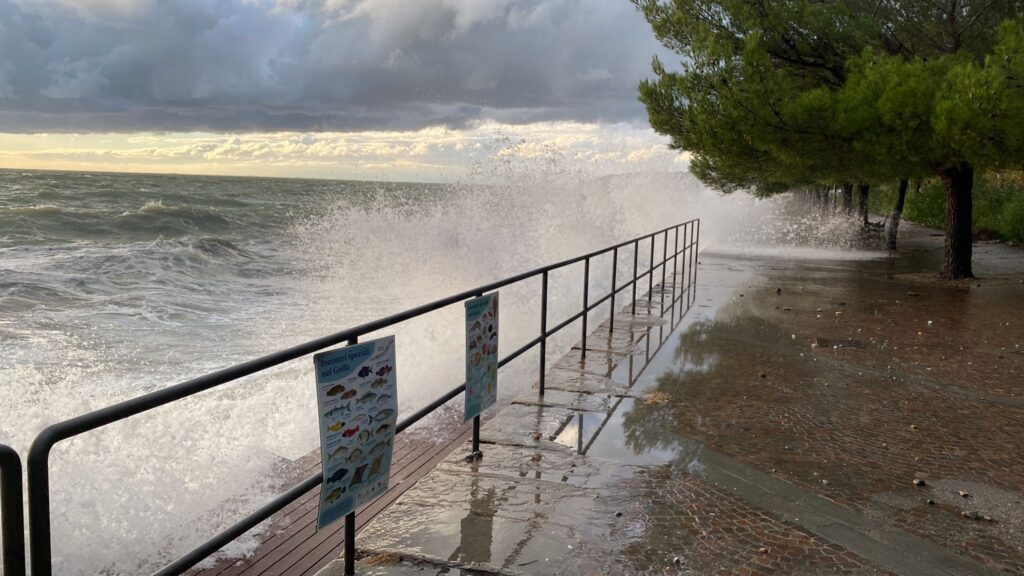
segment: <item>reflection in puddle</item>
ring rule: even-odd
[[[627,398],[609,418],[600,435],[591,443],[587,452],[589,456],[612,460],[623,464],[640,465],[654,465],[668,463],[675,461],[678,455],[676,449],[669,449],[653,444],[640,447],[630,441],[630,431],[625,428],[638,400]]]
[[[555,437],[554,441],[573,448],[579,453],[585,453],[585,447],[589,445],[597,435],[607,416],[605,413],[577,412],[575,416],[570,419],[560,433]]]

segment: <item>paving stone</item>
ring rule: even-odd
[[[630,388],[625,384],[618,382],[607,376],[584,373],[577,370],[555,368],[549,371],[546,378],[545,391],[552,390],[571,392],[578,392],[602,395],[626,395],[630,394]]]
[[[553,365],[552,369],[579,372],[592,375],[611,377],[617,366],[628,358],[631,354],[605,351],[588,351],[585,357],[581,354],[581,350],[577,348],[570,351]]]
[[[529,406],[518,404],[510,404],[495,417],[483,425],[480,432],[480,438],[482,442],[523,446],[558,451],[571,451],[569,447],[552,441],[565,424],[574,416],[575,412],[564,408],[543,406]]]
[[[534,406],[538,405],[564,408],[576,411],[579,410],[606,413],[610,411],[618,398],[611,394],[598,394],[571,392],[547,387],[544,396],[539,396],[536,390],[531,390],[517,398],[513,403]]]

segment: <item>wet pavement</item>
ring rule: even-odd
[[[945,283],[933,279],[941,239],[911,225],[900,256],[865,260],[788,260],[702,254],[695,305],[684,317],[622,314],[610,332],[606,323],[589,340],[585,359],[574,349],[549,370],[545,396],[527,392],[482,427],[483,460],[467,462],[468,446],[454,453],[359,534],[359,574],[1024,574],[1024,313],[1024,252],[998,244],[977,247],[976,282]],[[340,562],[325,569],[325,574],[341,574]]]

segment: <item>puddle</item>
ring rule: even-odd
[[[580,454],[585,453],[585,447],[589,446],[609,416],[608,415],[589,412],[577,412],[575,416],[570,419],[560,433],[554,438],[555,442],[574,448]]]

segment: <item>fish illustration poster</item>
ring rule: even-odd
[[[466,301],[466,368],[465,421],[469,421],[495,402],[497,398],[498,348],[498,292]]]
[[[388,488],[397,419],[397,382],[395,370],[395,337],[391,336],[314,355],[320,431],[323,479],[318,518],[318,529],[327,526],[369,502]]]

